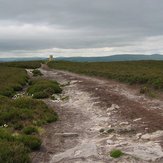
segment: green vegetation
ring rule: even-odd
[[[105,131],[102,127],[99,131],[101,133],[103,133]]]
[[[26,135],[20,134],[22,133],[17,134],[13,134],[13,132],[10,128],[8,129],[1,128],[0,131],[0,143],[5,141],[7,145],[7,141],[8,143],[12,142],[16,142],[20,144],[23,144],[25,148],[29,151],[31,150],[35,150],[39,149],[41,145],[41,141],[40,138],[36,137],[37,136]]]
[[[26,71],[22,69],[18,68],[14,68],[2,66],[0,66],[0,95],[8,96],[9,97],[14,95],[15,91],[17,91],[21,90],[28,80],[28,77]]]
[[[149,87],[156,89],[163,89],[163,61],[141,61],[111,62],[90,62],[92,63],[84,62],[73,62],[57,61],[53,61],[48,63],[48,66],[51,68],[65,70],[77,73],[84,74],[92,76],[97,76],[106,78],[110,79],[114,79],[119,81],[124,82],[131,84],[139,84],[146,85]]]
[[[41,143],[42,143],[40,139],[41,138],[39,138],[35,136],[26,135],[23,135],[15,137],[15,141],[17,141],[24,144],[25,146],[31,150],[36,150],[40,149]]]
[[[18,162],[22,163],[26,162],[28,163],[30,161],[28,155],[29,152],[33,150],[37,150],[39,149],[41,145],[41,141],[38,137],[38,132],[37,127],[52,122],[56,121],[58,118],[57,114],[51,109],[42,101],[33,99],[29,97],[21,97],[17,99],[14,100],[4,96],[0,96],[0,127],[1,125],[0,132],[0,162]],[[35,136],[32,135],[34,134]],[[3,150],[4,147],[4,152]]]
[[[23,134],[24,133],[28,135],[30,135],[34,133],[38,133],[38,132],[37,128],[32,126],[27,126],[29,127],[25,127],[23,130]]]
[[[35,69],[32,71],[34,77],[35,76],[42,76],[43,75],[40,71],[40,70]]]
[[[0,125],[2,125],[6,124],[15,129],[18,128],[19,130],[25,126],[37,125],[37,121],[38,122],[42,121],[42,125],[43,124],[49,123],[49,117],[52,119],[53,116],[54,121],[57,120],[57,116],[55,112],[51,109],[48,108],[48,107],[43,101],[32,99],[28,97],[24,97],[13,100],[10,99],[6,97],[0,96]]]
[[[110,156],[114,158],[118,158],[123,155],[123,152],[121,150],[117,149],[113,149],[110,153]]]
[[[39,135],[43,129],[41,127],[42,125],[56,121],[58,118],[57,114],[42,101],[34,99],[30,97],[19,97],[12,99],[13,95],[18,91],[22,90],[26,83],[33,84],[29,87],[33,87],[34,91],[37,86],[35,85],[38,81],[39,87],[44,86],[45,90],[41,89],[44,92],[48,94],[48,97],[52,93],[58,93],[62,91],[57,82],[54,82],[42,80],[33,81],[29,82],[29,78],[26,71],[22,68],[36,68],[40,67],[40,61],[35,62],[23,62],[1,63],[0,66],[0,162],[9,163],[31,163],[29,153],[34,150],[38,150],[40,147],[42,142]],[[41,75],[37,69],[32,72],[36,75]],[[45,84],[47,86],[45,89]]]
[[[111,133],[115,131],[113,128],[111,128],[107,130],[107,133]]]
[[[0,140],[0,162],[3,163],[30,163],[30,160],[28,155],[28,151],[26,147],[24,145],[17,142],[12,142],[4,141]]]
[[[16,67],[21,68],[34,69],[38,68],[42,65],[40,64],[44,61],[23,61],[19,62],[9,62],[1,63],[1,65],[9,67]]]
[[[55,81],[40,79],[32,81],[31,85],[28,89],[27,92],[31,95],[33,95],[33,98],[37,98],[38,99],[52,97],[50,96],[56,93],[61,93],[62,91],[61,87],[60,87],[59,83],[58,83]]]

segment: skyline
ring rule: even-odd
[[[53,0],[26,1],[24,0],[0,0],[0,57],[29,57],[34,56],[43,57],[52,54],[57,57],[62,56],[68,57],[75,56],[105,56],[117,54],[163,54],[163,47],[162,49],[163,41],[163,1],[159,0],[155,1],[143,0],[134,0],[136,1],[126,0],[119,1],[117,0],[90,0],[89,3],[85,0],[59,0],[61,1]]]

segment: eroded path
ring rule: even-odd
[[[162,142],[163,134],[163,102],[156,100],[152,100],[142,96],[140,96],[137,90],[130,88],[123,84],[121,84],[111,81],[89,77],[78,75],[71,73],[62,71],[41,69],[41,71],[44,75],[45,78],[59,81],[60,83],[64,85],[63,90],[63,94],[55,100],[45,100],[45,102],[57,111],[60,118],[58,122],[46,126],[46,131],[43,135],[43,145],[41,150],[33,154],[33,163],[82,163],[106,163],[110,162],[131,163],[140,162],[144,163],[149,162],[163,162]],[[114,159],[109,156],[109,152],[113,149],[120,149],[126,154],[117,159]],[[104,129],[104,132],[100,133],[99,129]]]

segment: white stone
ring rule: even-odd
[[[118,125],[128,125],[130,123],[126,122],[122,122]]]
[[[112,125],[109,125],[108,128],[112,128]]]
[[[154,140],[162,136],[163,136],[163,130],[159,130],[157,131],[152,133],[148,133],[143,135],[142,136],[141,138],[145,140]]]
[[[142,135],[142,133],[137,133],[136,136],[137,139],[140,139]]]
[[[111,107],[110,106],[107,110],[107,112],[110,111],[121,108],[117,105],[116,104],[112,104]]]
[[[142,118],[136,118],[138,119],[134,119],[133,122],[136,122],[142,120]]]
[[[107,144],[110,144],[111,145],[115,143],[111,140],[107,140],[107,142],[106,140]]]
[[[112,113],[107,113],[108,116],[112,115],[110,114]]]

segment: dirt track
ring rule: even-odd
[[[119,162],[124,163],[131,162],[129,163],[142,162],[163,162],[163,154],[161,146],[162,145],[163,129],[163,102],[149,99],[139,94],[137,90],[116,82],[73,74],[68,72],[53,70],[41,69],[42,74],[43,73],[45,78],[59,81],[62,84],[64,84],[62,97],[60,97],[56,100],[46,100],[44,101],[58,112],[60,119],[58,122],[46,126],[46,132],[42,135],[43,139],[43,144],[42,148],[39,152],[33,153],[33,163],[43,163],[47,162],[54,163],[94,163],[92,162],[98,163]],[[116,149],[120,149],[126,154],[118,159],[112,159],[109,155],[109,151],[116,148]],[[107,133],[110,129],[114,129],[114,132]],[[105,129],[104,133],[99,132],[100,129]]]

